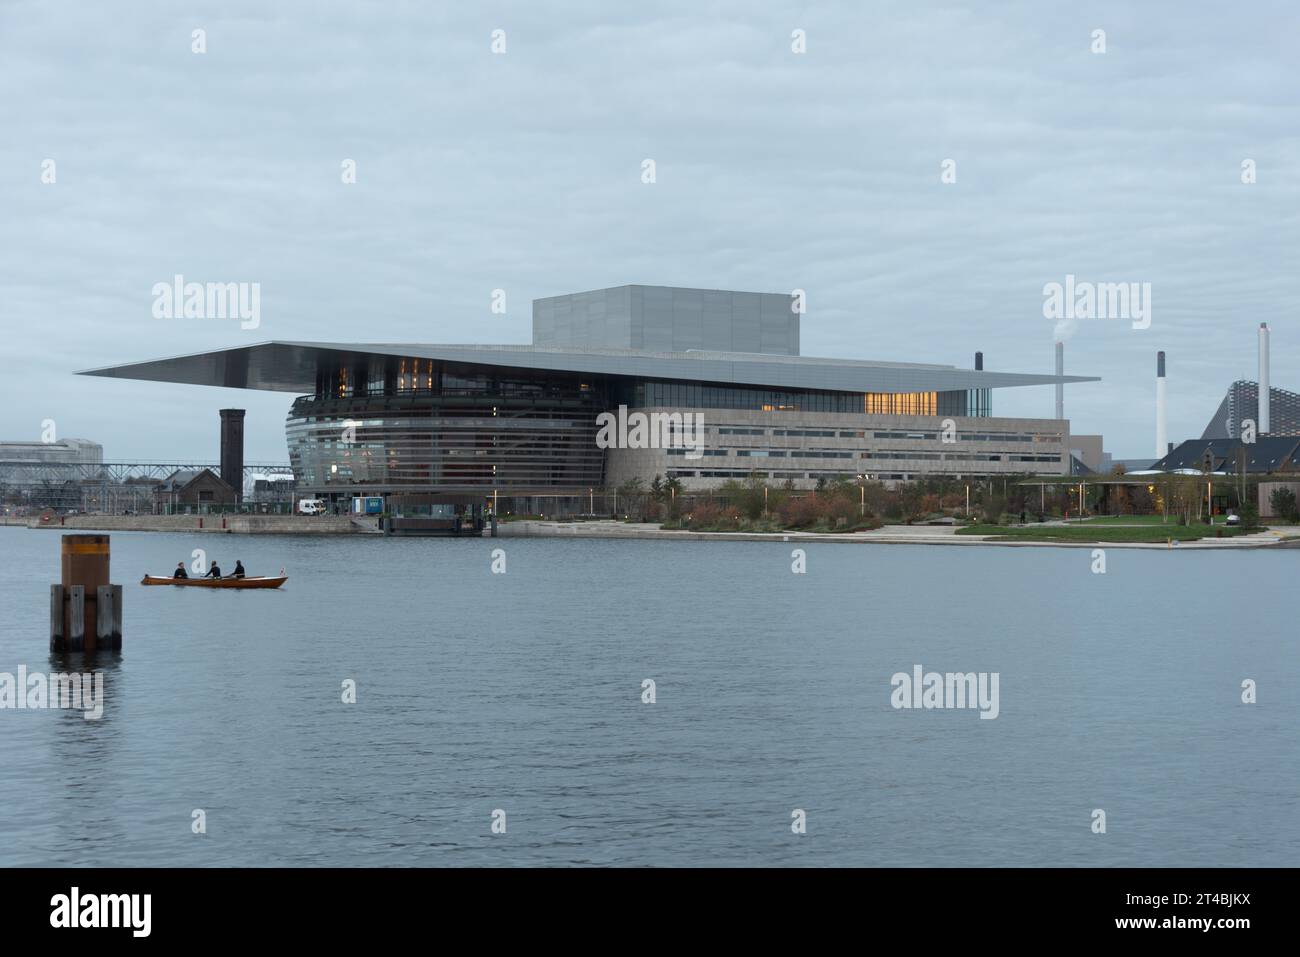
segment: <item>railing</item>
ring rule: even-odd
[[[14,473],[21,473],[21,477],[28,481],[87,481],[120,483],[132,478],[164,478],[177,471],[200,471],[206,469],[220,475],[220,463],[184,462],[180,463],[155,461],[82,463],[70,462],[26,462],[0,461],[0,482],[15,484],[9,476]],[[243,467],[244,479],[260,474],[293,476],[291,466],[286,463],[246,463]]]

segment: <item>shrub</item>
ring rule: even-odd
[[[707,501],[694,506],[686,520],[687,527],[694,529],[702,529],[716,524],[721,513],[721,509],[715,504]]]
[[[1271,493],[1270,502],[1273,515],[1291,522],[1300,521],[1300,507],[1297,503],[1297,498],[1293,490],[1283,486],[1276,489]]]
[[[861,506],[859,502],[855,502],[843,495],[838,495],[826,502],[824,508],[824,517],[831,520],[836,526],[845,525],[856,522],[860,516]]]
[[[799,498],[792,497],[783,504],[780,513],[781,522],[788,527],[795,528],[809,527],[817,522],[821,516],[822,503],[820,494],[815,493]]]
[[[909,524],[926,514],[923,506],[924,496],[919,487],[914,483],[909,483],[899,490],[898,498],[902,516]]]
[[[695,506],[684,520],[685,526],[693,530],[702,530],[725,531],[736,530],[741,526],[743,519],[741,512],[733,506],[723,507],[707,500]]]

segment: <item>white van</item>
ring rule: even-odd
[[[298,510],[300,514],[311,515],[317,515],[326,514],[327,509],[325,500],[319,499],[303,499],[298,502]]]

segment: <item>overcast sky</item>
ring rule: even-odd
[[[1053,323],[1043,316],[1043,284],[1078,280],[1151,282],[1151,328],[1116,320],[1081,321],[1066,346],[1066,371],[1104,379],[1065,390],[1074,432],[1102,432],[1117,457],[1153,453],[1155,350],[1169,352],[1169,439],[1198,437],[1231,380],[1255,377],[1256,326],[1273,327],[1273,384],[1300,391],[1300,335],[1294,288],[1300,232],[1300,114],[1295,0],[1255,3],[1133,2],[909,3],[605,3],[43,2],[4,0],[0,7],[0,317],[5,357],[0,439],[37,439],[47,418],[60,434],[101,441],[107,460],[217,460],[219,407],[247,407],[247,460],[285,462],[284,419],[292,396],[73,376],[74,370],[276,339],[527,343],[531,298],[628,283],[807,292],[803,354],[968,365],[979,348],[993,371],[1051,372]],[[261,328],[245,331],[236,320],[154,319],[152,286],[179,273],[188,280],[261,283]],[[1051,417],[1052,387],[995,391],[994,414]],[[507,314],[489,311],[494,288],[507,291]],[[342,183],[343,160],[357,161],[357,183]],[[941,182],[943,160],[956,160],[956,183]],[[806,54],[792,52],[792,30],[806,31]],[[1243,160],[1255,160],[1257,183],[1242,183]],[[644,159],[656,161],[657,182],[642,183]],[[192,52],[194,29],[206,30],[206,53]],[[1105,54],[1091,52],[1095,29],[1105,30]],[[505,31],[506,53],[490,49],[496,29]],[[41,181],[52,158],[56,182]]]

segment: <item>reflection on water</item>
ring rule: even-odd
[[[58,534],[0,527],[0,672],[103,670],[104,716],[89,722],[77,711],[0,710],[0,864],[680,864],[1293,865],[1300,856],[1295,770],[1300,671],[1286,608],[1272,596],[1287,594],[1297,553],[1202,554],[1110,549],[1106,575],[1091,575],[1089,550],[807,546],[807,575],[790,574],[789,544],[248,537],[114,533],[112,580],[124,584],[124,642],[121,653],[50,655],[48,649],[48,582],[58,579]],[[934,670],[1000,674],[999,717],[983,721],[976,710],[896,710],[890,706],[891,675]],[[141,574],[166,572],[198,546],[257,575],[286,566],[291,579],[279,592],[139,587]],[[1240,683],[1257,680],[1260,704],[1241,704]],[[506,549],[508,574],[491,574],[491,549]],[[1107,834],[1090,833],[1093,809],[1107,810]],[[807,812],[807,834],[790,832],[792,810]],[[507,833],[491,834],[493,810],[507,811]],[[192,833],[194,810],[205,811],[207,833]],[[342,703],[346,680],[356,682],[356,704]],[[644,680],[655,681],[655,703],[642,703]]]
[[[91,653],[47,653],[47,668],[50,673],[102,674],[102,716],[88,721],[81,710],[63,710],[50,715],[48,766],[41,771],[44,779],[60,782],[59,816],[66,826],[57,830],[54,861],[58,863],[83,863],[82,855],[129,840],[129,824],[103,812],[114,802],[115,788],[105,788],[102,783],[113,779],[123,751],[126,727],[117,727],[114,733],[104,733],[104,727],[122,723],[113,705],[126,694],[127,683],[120,667],[121,652],[106,651]],[[66,844],[67,857],[59,856],[59,844]],[[92,829],[85,822],[95,822]]]

